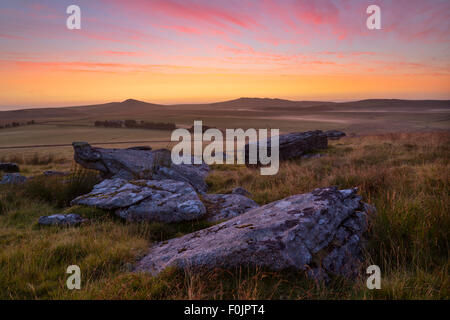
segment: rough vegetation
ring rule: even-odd
[[[378,264],[382,272],[382,290],[366,289],[364,273],[354,283],[336,276],[327,284],[317,283],[307,278],[302,271],[274,272],[259,268],[243,268],[233,271],[216,269],[199,274],[168,268],[157,276],[131,272],[135,263],[143,257],[150,243],[164,241],[212,226],[203,220],[171,224],[156,222],[133,223],[125,222],[110,212],[86,207],[68,207],[70,201],[78,196],[89,192],[98,181],[96,173],[76,168],[71,176],[38,177],[21,186],[0,186],[0,294],[1,299],[95,298],[130,299],[313,299],[321,298],[340,299],[403,299],[428,298],[449,299],[449,243],[448,234],[450,229],[449,186],[450,135],[446,133],[410,133],[347,138],[332,142],[321,158],[302,159],[283,163],[277,176],[260,176],[259,171],[243,166],[215,166],[208,178],[209,192],[227,194],[240,185],[250,192],[253,200],[262,205],[296,194],[306,193],[318,188],[334,185],[341,189],[358,187],[364,201],[377,207],[377,213],[369,220],[368,243],[365,253],[367,264]],[[39,216],[56,214],[77,214],[90,220],[78,227],[40,227],[37,223]],[[80,265],[82,272],[82,290],[67,291],[65,269],[72,264]]]

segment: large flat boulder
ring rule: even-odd
[[[129,181],[119,178],[114,179],[108,179],[95,186],[93,190],[88,194],[78,197],[71,202],[71,205],[81,205],[94,207],[113,211],[119,216],[129,221],[156,221],[168,223],[195,220],[203,217],[206,213],[205,207],[192,186],[186,182],[171,180],[135,180]]]
[[[301,132],[279,135],[279,157],[280,161],[299,158],[304,155],[311,152],[328,148],[328,139],[326,134],[319,130],[315,131]],[[256,142],[257,147],[260,143],[264,147],[267,145],[269,156],[270,154],[270,148],[272,144],[272,138],[268,138],[267,140],[263,140]],[[251,144],[247,144],[245,147],[245,158],[248,165],[249,154]]]
[[[152,246],[147,255],[136,265],[136,271],[149,272],[156,275],[167,267],[174,267],[199,271],[207,269],[257,266],[275,270],[291,269],[298,270],[305,270],[314,277],[322,279],[330,274],[340,275],[351,278],[358,274],[360,263],[362,262],[363,234],[367,227],[367,217],[370,207],[363,203],[356,189],[340,190],[334,187],[317,189],[310,193],[297,195],[251,210],[230,220],[206,229]]]
[[[171,158],[170,151],[165,149],[157,150],[114,149],[96,148],[85,142],[74,142],[73,144],[75,161],[85,168],[100,171],[101,176],[106,179],[117,178],[128,180],[146,179],[149,180],[159,180],[170,179],[190,183],[198,192],[206,192],[207,186],[205,179],[209,171],[209,166],[205,164],[199,165],[176,165],[172,163]]]

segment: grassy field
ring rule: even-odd
[[[70,148],[66,153],[46,149],[37,154],[22,155],[18,149],[15,154],[22,161],[25,174],[37,173],[44,168],[72,168],[74,173],[67,184],[59,178],[37,178],[22,187],[0,187],[0,299],[199,299],[433,299],[450,299],[449,258],[450,203],[449,198],[450,187],[449,182],[450,136],[449,132],[429,132],[374,135],[347,138],[333,142],[322,158],[287,162],[282,164],[277,176],[261,176],[254,169],[238,166],[214,166],[208,180],[211,192],[226,192],[237,186],[241,186],[252,192],[254,201],[263,204],[295,194],[309,192],[315,188],[336,185],[342,188],[358,186],[365,201],[376,206],[378,213],[370,217],[370,227],[368,232],[367,265],[378,264],[382,271],[382,289],[371,291],[366,288],[364,269],[355,283],[336,278],[327,285],[312,282],[299,272],[273,272],[258,269],[218,270],[200,275],[186,273],[181,270],[167,270],[157,277],[129,272],[133,263],[143,255],[151,243],[168,239],[209,226],[205,221],[170,225],[155,223],[130,224],[124,222],[108,212],[80,207],[67,207],[72,198],[89,190],[96,183],[95,174],[77,168],[71,161]],[[36,223],[39,216],[61,212],[75,212],[91,220],[87,223],[75,228],[41,228]],[[66,287],[66,267],[73,264],[80,265],[82,274],[82,290],[69,291]],[[6,158],[15,156],[12,151],[2,155]]]
[[[165,131],[138,129],[114,128],[99,128],[92,125],[66,125],[62,124],[58,125],[53,124],[41,125],[33,125],[2,130],[0,133],[0,146],[4,147],[13,146],[20,146],[59,144],[70,144],[74,141],[83,141],[107,143],[113,143],[119,141],[136,141],[159,140],[170,140],[171,131]]]
[[[93,129],[95,120],[122,120],[131,119],[155,122],[170,122],[180,126],[192,126],[194,120],[203,120],[204,125],[220,128],[276,128],[283,132],[294,132],[321,129],[339,129],[351,134],[360,134],[445,129],[450,128],[450,101],[369,100],[339,103],[325,102],[293,101],[276,99],[241,98],[236,100],[207,104],[175,105],[158,105],[135,100],[129,100],[98,105],[74,107],[18,110],[0,112],[0,125],[16,122],[22,123],[33,120],[38,124],[19,128],[0,130],[0,145],[41,144],[45,141],[65,141],[72,136],[85,140],[102,138],[107,139],[117,138],[119,131],[125,138],[131,135],[135,137],[159,137],[161,133],[146,133],[141,130],[131,130],[136,133],[113,130]]]
[[[229,128],[277,128],[282,133],[315,130],[343,130],[350,136],[356,136],[394,132],[417,132],[444,131],[450,129],[450,105],[448,101],[370,100],[342,103],[293,101],[274,99],[241,98],[236,100],[210,104],[162,106],[133,100],[102,105],[48,109],[35,109],[0,112],[0,125],[15,121],[23,123],[34,119],[36,124],[17,127],[0,129],[0,161],[13,161],[23,165],[24,174],[31,175],[50,169],[65,170],[70,169],[73,152],[71,143],[75,141],[84,141],[104,147],[124,148],[139,145],[151,145],[154,149],[167,148],[174,144],[170,142],[171,131],[94,127],[95,120],[119,120],[132,119],[157,122],[171,122],[182,128],[191,127],[194,121],[201,119],[204,125],[222,129]],[[47,159],[49,154],[55,155],[51,165],[38,159]],[[44,148],[12,148],[14,147],[39,146]]]

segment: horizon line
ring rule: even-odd
[[[280,100],[290,102],[312,102],[335,103],[341,103],[356,102],[374,100],[387,100],[410,101],[450,101],[450,99],[424,98],[420,99],[394,98],[373,98],[351,99],[337,99],[327,100],[313,99],[297,100],[285,98],[257,97],[241,97],[232,99],[195,102],[165,103],[151,102],[138,99],[130,98],[120,101],[92,102],[85,102],[85,104],[73,104],[49,106],[0,106],[0,112],[13,111],[40,109],[47,109],[70,108],[94,106],[98,105],[117,104],[124,103],[128,101],[133,101],[156,105],[165,106],[196,105],[204,105],[222,103],[236,101],[243,99],[264,100]]]

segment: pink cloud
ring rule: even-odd
[[[415,0],[376,0],[382,9],[382,31],[368,31],[365,26],[367,2],[358,0],[226,0],[101,0],[100,4],[90,1],[80,2],[83,10],[83,28],[79,31],[69,32],[64,27],[64,10],[53,12],[42,6],[30,7],[26,10],[0,9],[2,52],[0,59],[12,59],[4,52],[25,51],[31,57],[23,60],[91,60],[94,52],[94,59],[111,60],[112,64],[83,64],[47,65],[57,68],[123,68],[127,67],[142,69],[136,62],[165,65],[178,63],[193,67],[244,68],[248,65],[257,70],[292,69],[301,68],[305,72],[318,69],[333,72],[338,68],[355,68],[351,72],[361,71],[358,67],[362,65],[368,70],[379,70],[386,71],[432,69],[428,62],[438,58],[437,66],[446,67],[445,52],[450,41],[450,0],[423,1]],[[55,17],[47,19],[48,14],[55,14]],[[436,46],[423,46],[423,42]],[[400,64],[395,61],[410,62]],[[118,61],[124,65],[113,64]]]
[[[27,38],[20,36],[8,34],[0,33],[0,38],[12,39],[19,40],[26,40]]]
[[[183,26],[175,25],[171,26],[161,26],[164,28],[171,29],[169,30],[174,30],[181,33],[191,34],[198,35],[202,34],[202,31],[196,28]]]
[[[257,25],[256,20],[250,15],[239,12],[229,4],[236,6],[240,3],[228,1],[224,2],[206,1],[185,1],[163,0],[137,0],[126,2],[118,0],[102,0],[107,4],[113,3],[117,6],[122,8],[131,15],[135,16],[138,15],[142,16],[150,14],[165,18],[163,20],[183,21],[190,25],[183,26],[190,29],[192,24],[196,24],[196,29],[207,29],[213,27],[230,32],[236,32],[238,28],[250,29]]]
[[[137,56],[143,54],[139,52],[123,51],[100,51],[96,53],[100,54],[98,55],[113,56]]]

